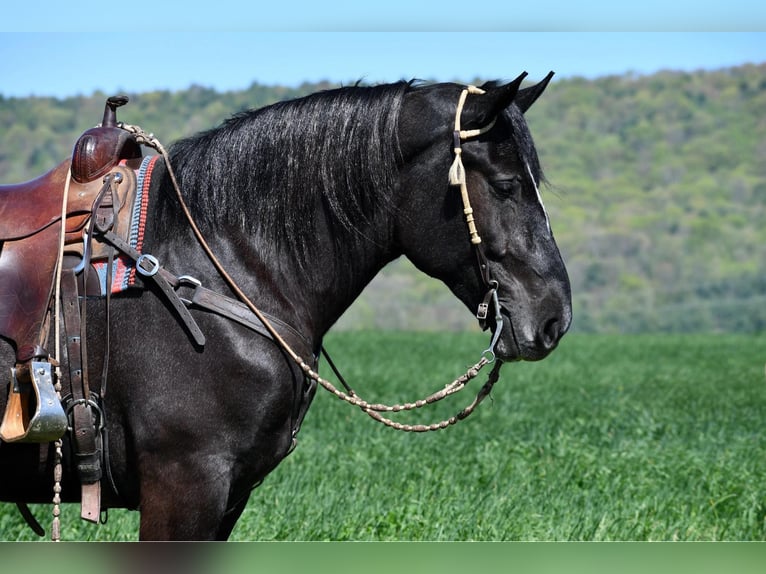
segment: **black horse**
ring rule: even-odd
[[[545,88],[551,75],[540,84],[520,89],[523,75],[513,82],[486,84],[483,93],[468,93],[460,118],[464,130],[478,130],[460,142],[467,188],[480,245],[471,245],[460,190],[447,179],[455,155],[454,124],[463,85],[403,82],[370,87],[345,87],[235,115],[221,126],[176,143],[170,150],[171,162],[191,212],[221,262],[258,308],[279,320],[278,329],[309,359],[319,353],[323,337],[374,276],[389,262],[404,254],[423,272],[442,281],[473,313],[486,295],[489,274],[496,284],[502,323],[489,316],[487,326],[498,335],[494,353],[500,361],[539,360],[550,354],[571,323],[570,285],[538,189],[544,177],[523,115]],[[149,289],[112,297],[108,389],[104,389],[109,471],[103,480],[103,506],[140,509],[140,539],[227,539],[246,504],[252,488],[286,457],[311,396],[302,369],[271,339],[214,312],[191,311],[207,339],[204,348],[194,345],[163,297]],[[165,268],[197,278],[212,291],[231,294],[194,237],[176,199],[167,171],[159,161],[154,175],[144,251],[153,254]],[[52,480],[51,457],[42,458],[40,445],[0,444],[0,498],[7,501],[50,502]],[[91,304],[89,355],[98,358],[104,350],[103,305]],[[76,500],[79,494],[76,479],[64,473],[64,501]],[[12,355],[3,348],[0,365],[13,364]]]

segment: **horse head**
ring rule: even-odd
[[[422,271],[443,281],[460,300],[474,311],[483,303],[490,305],[489,315],[483,325],[495,333],[494,353],[500,360],[541,360],[553,350],[571,323],[571,294],[567,271],[557,247],[539,189],[543,176],[524,114],[548,85],[552,72],[538,85],[520,89],[524,74],[508,84],[490,83],[472,91],[453,84],[437,84],[412,90],[406,96],[399,120],[399,142],[403,161],[399,190],[399,220],[395,235],[403,253]]]

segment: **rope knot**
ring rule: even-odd
[[[449,171],[449,180],[450,184],[455,186],[464,184],[466,176],[461,157],[461,150],[457,149],[455,152],[455,157]]]

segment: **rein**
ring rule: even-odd
[[[120,127],[132,133],[138,142],[159,151],[163,158],[181,208],[198,242],[218,272],[243,304],[255,315],[281,349],[297,364],[307,377],[343,401],[358,407],[375,420],[393,429],[408,432],[424,432],[444,429],[469,416],[483,399],[487,396],[498,379],[502,361],[495,359],[494,348],[502,330],[503,321],[497,296],[498,283],[491,278],[487,261],[479,246],[481,240],[476,229],[466,183],[465,172],[461,158],[461,141],[483,134],[494,126],[494,120],[484,128],[464,131],[460,129],[460,119],[467,94],[484,94],[483,90],[469,85],[461,94],[456,111],[454,142],[455,161],[450,171],[450,183],[460,186],[471,242],[476,250],[482,279],[489,289],[477,313],[481,326],[486,328],[486,320],[490,305],[494,306],[496,327],[490,346],[482,352],[480,359],[462,375],[437,392],[414,402],[391,405],[368,402],[361,398],[346,384],[327,355],[328,363],[346,388],[347,393],[338,389],[329,381],[323,378],[301,357],[297,354],[266,317],[240,288],[215,255],[197,225],[183,197],[165,148],[153,134],[147,134],[141,127],[120,123]],[[411,425],[397,422],[380,414],[414,410],[439,401],[463,389],[479,372],[482,368],[491,363],[495,363],[484,385],[470,404],[453,416],[436,423]]]

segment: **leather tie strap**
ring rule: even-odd
[[[62,272],[61,283],[61,293],[64,300],[63,311],[69,369],[69,379],[72,401],[68,410],[72,412],[73,438],[78,472],[82,485],[81,518],[96,523],[100,515],[101,452],[96,439],[96,431],[88,381],[82,365],[88,360],[82,356],[83,349],[81,338],[81,320],[76,273],[70,269]]]

